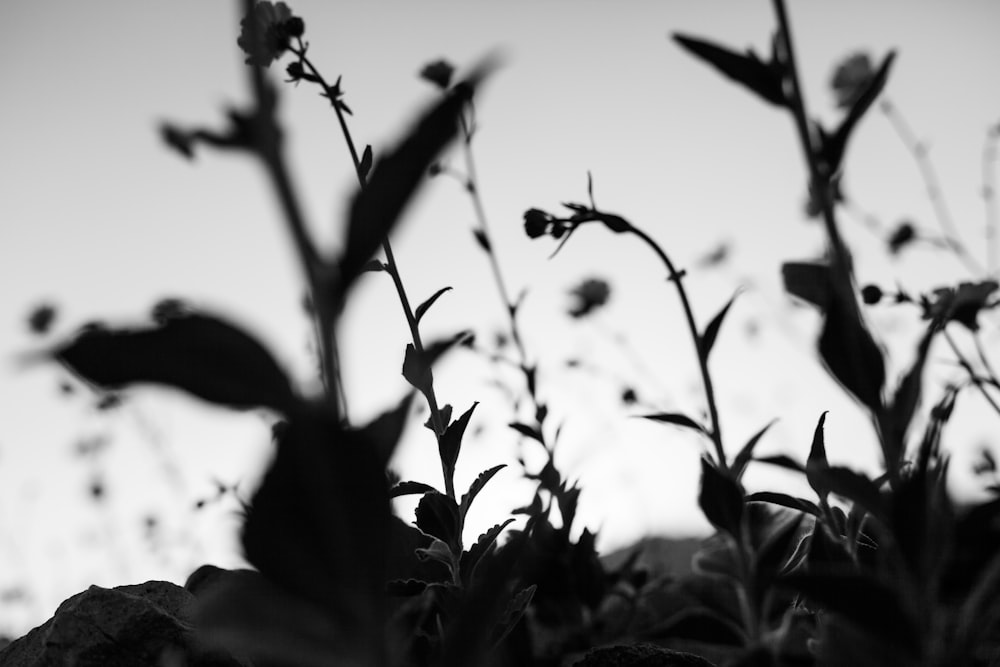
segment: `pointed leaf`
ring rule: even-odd
[[[429,307],[442,295],[446,292],[451,290],[453,287],[448,286],[440,289],[417,307],[414,314],[417,322],[419,323],[422,317]]]
[[[739,540],[741,532],[741,523],[744,507],[744,492],[739,483],[722,471],[717,468],[706,458],[702,458],[702,474],[698,502],[703,512],[712,525]]]
[[[905,449],[907,432],[920,401],[924,367],[934,335],[941,329],[933,322],[928,327],[920,341],[914,360],[908,372],[899,383],[888,411],[888,421],[886,438],[890,460],[885,463],[890,469],[898,463]]]
[[[771,104],[786,108],[787,104],[783,90],[780,72],[773,67],[764,63],[751,50],[745,56],[709,42],[675,33],[673,37],[676,42],[689,52],[710,64],[727,77],[749,89]]]
[[[758,442],[767,431],[778,419],[774,419],[767,424],[751,437],[733,460],[732,469],[737,479],[740,479],[748,464],[751,459],[753,451]]]
[[[421,482],[411,481],[401,481],[390,489],[389,494],[390,498],[394,498],[406,495],[420,494],[424,494],[433,492],[438,493],[437,489],[430,485]]]
[[[736,292],[714,318],[710,321],[701,337],[700,354],[707,361],[711,350],[714,345],[716,339],[723,320],[728,311],[739,294],[739,290]]]
[[[797,472],[805,473],[805,467],[787,455],[776,455],[772,456],[769,456],[754,458],[755,461],[768,464],[773,465]]]
[[[294,408],[296,398],[288,377],[269,352],[260,342],[240,328],[221,319],[205,314],[185,313],[165,319],[159,326],[129,329],[84,328],[69,342],[59,346],[51,353],[54,358],[82,379],[104,390],[115,390],[136,384],[160,384],[183,390],[206,401],[238,409],[265,407],[287,414]]]
[[[423,115],[404,139],[392,150],[380,157],[365,187],[355,198],[352,204],[344,253],[340,259],[340,293],[344,293],[357,277],[361,269],[394,227],[425,175],[429,166],[445,146],[455,138],[458,132],[461,113],[491,66],[487,64],[476,69],[471,76],[448,91],[441,100]]]
[[[537,584],[533,584],[518,592],[510,601],[498,625],[497,632],[493,640],[494,646],[498,646],[507,636],[513,629],[523,616],[534,595],[537,588]]]
[[[506,464],[500,464],[482,472],[471,485],[467,493],[462,496],[460,503],[460,515],[463,522],[475,498],[488,482],[501,470],[506,467]]]
[[[818,346],[820,355],[830,374],[874,415],[878,416],[883,412],[882,391],[885,381],[884,359],[881,351],[862,321],[855,304],[845,303],[844,299],[854,299],[853,295],[843,297],[832,294],[826,314]]]
[[[651,420],[675,425],[696,430],[704,435],[709,436],[707,429],[686,415],[678,413],[658,413],[649,415],[639,415],[640,417]]]
[[[816,469],[810,473],[816,480],[818,486],[851,501],[885,523],[886,517],[886,511],[885,502],[877,486],[867,476],[844,467],[835,466]]]
[[[543,436],[539,429],[524,423],[515,422],[509,424],[509,426],[524,436],[535,440],[545,445]]]
[[[826,137],[822,145],[822,155],[829,167],[829,173],[836,173],[840,169],[847,143],[855,127],[885,86],[891,65],[895,57],[895,51],[890,51],[884,59],[878,70],[846,116],[832,136]]]
[[[808,500],[795,497],[783,493],[773,492],[757,492],[748,495],[745,500],[752,501],[765,502],[789,508],[817,516],[821,514],[819,507],[814,503]]]
[[[492,252],[492,247],[489,238],[482,229],[474,229],[473,233],[476,240],[479,245],[484,251],[488,253]]]
[[[821,415],[815,428],[811,447],[806,466],[807,481],[821,499],[825,499],[829,490],[823,486],[821,478],[817,476],[817,471],[829,468],[825,449],[824,426],[827,413],[825,410]]]
[[[358,170],[361,177],[361,180],[366,182],[372,166],[373,164],[373,154],[371,145],[366,145],[359,166]]]
[[[504,522],[495,525],[484,533],[480,534],[473,546],[462,555],[461,562],[461,569],[463,578],[467,586],[472,581],[478,565],[484,556],[492,550],[500,534],[509,524],[513,522],[515,518],[508,518]]]
[[[473,412],[478,404],[478,400],[462,415],[456,420],[448,426],[439,441],[439,452],[440,458],[445,467],[449,471],[454,471],[461,447],[463,436]]]

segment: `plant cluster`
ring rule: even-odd
[[[597,555],[594,533],[573,531],[581,487],[558,470],[548,408],[539,391],[538,367],[520,332],[520,298],[512,298],[495,251],[474,161],[475,93],[490,76],[494,63],[486,59],[459,81],[447,61],[428,63],[420,75],[441,93],[396,146],[379,155],[354,143],[340,77],[331,83],[310,58],[305,22],[284,3],[244,0],[239,47],[244,51],[253,102],[230,111],[222,128],[163,126],[163,140],[189,159],[201,148],[238,151],[259,162],[273,185],[305,276],[322,384],[317,396],[303,396],[268,349],[234,322],[178,303],[158,310],[152,324],[128,328],[89,326],[53,348],[50,356],[99,390],[112,393],[144,382],[176,387],[219,407],[268,409],[276,415],[274,459],[246,507],[241,543],[258,576],[234,579],[199,598],[199,632],[262,665],[569,665],[595,647],[653,642],[724,665],[989,665],[1000,657],[999,501],[960,514],[945,491],[941,436],[961,392],[973,386],[989,400],[1000,386],[977,337],[981,312],[994,306],[998,283],[987,277],[916,296],[870,284],[860,289],[837,215],[850,204],[840,186],[849,139],[886,86],[895,54],[890,52],[876,68],[864,54],[846,59],[831,81],[844,116],[834,129],[810,119],[803,97],[784,1],[774,0],[777,24],[767,59],[678,34],[676,44],[793,119],[808,175],[808,213],[822,220],[828,245],[824,260],[788,262],[781,267],[787,291],[822,314],[817,353],[829,372],[869,415],[881,448],[884,473],[876,477],[829,463],[821,414],[804,465],[788,456],[755,456],[770,423],[736,450],[723,438],[709,361],[734,296],[701,328],[679,270],[658,242],[626,217],[597,207],[589,174],[586,201],[563,203],[564,213],[528,207],[522,222],[528,238],[565,244],[584,223],[637,239],[658,258],[682,305],[701,375],[708,421],[672,411],[642,415],[650,420],[695,431],[709,444],[701,463],[700,507],[716,531],[696,555],[690,577],[651,577],[635,554],[612,570]],[[532,501],[471,541],[465,533],[468,512],[503,464],[484,469],[467,489],[455,489],[455,470],[477,403],[444,404],[435,392],[434,364],[456,346],[473,344],[467,331],[438,341],[423,340],[420,321],[449,286],[413,306],[388,238],[424,178],[441,174],[460,179],[476,214],[475,238],[490,264],[507,321],[505,356],[524,380],[517,402],[532,416],[509,424],[542,458],[541,468],[522,461],[523,474],[537,485]],[[284,57],[288,84],[315,86],[333,109],[358,179],[342,252],[334,257],[315,246],[287,168],[282,130],[275,114],[280,96],[265,71]],[[413,388],[400,404],[364,426],[347,423],[336,333],[337,321],[364,272],[384,273],[394,285],[411,338],[400,356],[402,375]],[[899,305],[916,305],[927,324],[910,366],[893,387],[887,381],[885,353],[870,330],[864,309],[889,298]],[[438,481],[400,480],[387,466],[418,394],[426,403],[443,477]],[[947,340],[966,376],[943,389],[918,434],[917,423],[929,353],[939,336]],[[815,498],[745,489],[742,476],[751,464],[781,465],[806,477]],[[922,238],[970,259],[945,222],[939,238],[904,222],[885,236],[891,254]],[[608,300],[608,284],[590,279],[574,290],[573,317],[582,317]],[[413,525],[392,514],[392,498],[419,495]],[[978,359],[968,359],[948,330],[955,322],[977,341]],[[461,171],[442,166],[439,155],[456,140],[465,158]],[[31,325],[43,332],[53,313],[37,311]],[[900,118],[884,100],[881,109]]]

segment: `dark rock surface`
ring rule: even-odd
[[[240,667],[248,664],[231,656],[205,652],[196,645],[191,620],[195,597],[192,593],[170,582],[149,581],[141,584],[116,587],[111,589],[94,586],[64,601],[49,620],[0,650],[0,665],[7,667],[130,667],[141,665],[156,667]]]
[[[714,664],[699,656],[693,654],[672,650],[649,644],[635,644],[629,645],[604,647],[591,650],[573,667],[715,667]]]

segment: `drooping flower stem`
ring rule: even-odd
[[[628,231],[639,237],[656,253],[667,269],[669,281],[673,283],[678,293],[685,315],[690,334],[695,345],[701,375],[705,391],[711,425],[711,436],[720,469],[724,471],[728,469],[714,389],[707,362],[707,357],[704,353],[702,339],[697,326],[689,299],[683,284],[683,274],[677,271],[674,264],[659,244],[644,231],[630,224]]]
[[[357,149],[346,120],[342,104],[338,102],[340,94],[338,89],[329,85],[318,70],[307,57],[301,42],[298,48],[294,47],[290,49],[315,78],[330,100],[338,120],[354,166],[359,185],[362,190],[366,187],[365,176]],[[386,257],[386,271],[390,276],[397,292],[411,336],[414,349],[419,358],[424,357],[424,348],[417,321],[404,286],[398,266],[389,239],[384,238],[381,245]],[[430,414],[430,419],[436,439],[440,442],[447,426],[444,420],[434,392],[432,370],[427,368],[428,378],[426,396]],[[447,496],[454,501],[456,497],[453,476],[449,474],[443,460],[442,465]]]

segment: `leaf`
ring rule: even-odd
[[[819,344],[820,355],[828,370],[840,384],[875,415],[880,415],[883,410],[882,391],[885,381],[885,370],[882,352],[863,323],[854,304],[846,304],[838,295],[833,295],[824,322]]]
[[[532,584],[522,590],[512,597],[506,608],[498,626],[496,634],[493,640],[493,645],[498,646],[507,636],[513,629],[523,616],[535,593],[538,585]]]
[[[399,442],[408,421],[410,407],[415,393],[411,391],[406,394],[396,407],[383,413],[364,426],[359,429],[363,433],[365,438],[374,443],[384,465],[388,465],[389,461]]]
[[[699,505],[709,522],[718,529],[726,532],[736,539],[740,539],[742,518],[744,507],[744,492],[739,483],[724,472],[715,467],[707,458],[702,458],[702,469],[700,489],[698,499]]]
[[[651,420],[675,425],[695,430],[709,437],[710,435],[707,429],[689,417],[679,413],[658,413],[650,415],[639,415],[640,417]]]
[[[805,472],[804,466],[787,455],[775,455],[771,456],[761,457],[753,459],[758,462],[773,465],[797,472]]]
[[[447,566],[450,572],[454,572],[454,555],[451,547],[445,542],[439,539],[435,538],[428,548],[417,548],[415,552],[418,558],[422,561],[430,561],[439,562]]]
[[[755,565],[755,575],[762,586],[767,589],[776,576],[780,574],[788,563],[794,547],[804,518],[804,514],[796,514],[791,519],[781,523],[758,550]]]
[[[847,143],[856,125],[867,111],[883,89],[886,83],[890,68],[896,55],[894,51],[890,51],[884,59],[878,70],[832,136],[824,136],[821,145],[821,154],[829,169],[829,173],[833,174],[839,171],[846,148]]]
[[[484,251],[488,253],[492,252],[492,247],[488,237],[482,229],[474,229],[473,233],[476,240],[479,245]]]
[[[434,302],[443,294],[452,289],[453,288],[449,286],[440,289],[417,307],[414,314],[416,322],[419,323],[423,315]]]
[[[752,50],[745,55],[740,54],[706,41],[674,33],[673,39],[686,50],[714,67],[724,75],[754,92],[767,102],[780,107],[788,107],[783,90],[781,73],[775,66],[763,63]]]
[[[481,560],[493,547],[500,534],[509,524],[513,522],[515,518],[508,518],[504,522],[497,524],[479,536],[474,545],[463,554],[461,560],[461,570],[466,586],[468,586],[475,574],[477,566]]]
[[[912,650],[920,644],[916,622],[895,591],[880,580],[872,576],[851,571],[841,572],[823,572],[793,573],[777,579],[779,584],[802,594],[826,610],[840,615],[847,621],[866,633],[895,645],[904,650]]]
[[[816,469],[810,473],[816,480],[816,487],[823,488],[826,492],[833,493],[852,501],[877,518],[886,522],[886,509],[884,501],[878,488],[867,476],[844,467],[835,466]]]
[[[940,330],[932,321],[921,339],[912,365],[897,387],[887,414],[888,425],[885,429],[884,438],[887,448],[886,455],[889,459],[885,463],[888,468],[893,469],[898,465],[905,450],[906,436],[914,414],[920,402],[924,367],[933,337]]]
[[[827,411],[823,411],[815,428],[812,443],[806,465],[806,475],[809,483],[821,500],[825,500],[829,492],[828,488],[823,485],[824,479],[819,476],[819,472],[829,468],[825,447],[824,428]]]
[[[396,597],[411,597],[419,594],[428,588],[428,582],[422,580],[412,579],[399,579],[389,580],[386,584],[386,593],[391,596]]]
[[[439,451],[440,459],[445,467],[448,474],[453,473],[461,447],[463,436],[473,412],[478,404],[478,400],[462,415],[448,426],[439,441]]]
[[[373,154],[371,145],[366,145],[358,169],[362,181],[366,182],[373,164]]]
[[[361,270],[395,225],[424,177],[427,169],[444,147],[454,139],[458,132],[461,113],[477,87],[492,67],[489,62],[476,68],[468,78],[457,84],[444,95],[440,101],[423,114],[410,131],[394,149],[381,156],[364,188],[355,197],[351,208],[345,250],[339,261],[340,275],[340,294],[345,293],[357,277]]]
[[[775,492],[756,492],[746,496],[747,501],[765,502],[789,508],[817,516],[821,514],[819,507],[814,503],[808,500],[795,497],[783,493]]]
[[[829,266],[824,264],[805,262],[787,262],[782,265],[782,276],[785,289],[790,294],[817,307],[825,313],[828,308],[832,292],[832,285]]]
[[[501,470],[506,467],[506,464],[500,464],[482,472],[470,486],[468,492],[461,497],[460,504],[460,516],[464,524],[465,518],[473,501],[479,493],[492,478]]]
[[[545,445],[543,436],[538,428],[523,423],[515,422],[507,425],[512,428],[524,436],[535,440]]]
[[[277,437],[277,453],[250,502],[241,537],[246,557],[262,575],[291,595],[331,618],[338,640],[363,652],[379,645],[384,628],[386,563],[391,515],[384,468],[375,447],[361,432],[344,430],[324,405],[297,413]],[[376,656],[367,656],[360,664],[373,664]],[[288,637],[289,646],[299,638]]]
[[[424,346],[423,354],[419,354],[415,349],[412,343],[407,344],[403,362],[402,373],[405,379],[413,386],[427,396],[432,386],[432,366],[442,356],[458,344],[464,342],[470,338],[472,332],[465,330],[447,339],[438,340]]]
[[[687,640],[706,643],[715,646],[742,646],[747,640],[746,634],[740,626],[708,607],[689,607],[672,615],[648,633],[648,639],[677,640]]]
[[[750,438],[734,459],[732,466],[733,472],[737,479],[740,479],[752,457],[753,450],[761,438],[767,431],[778,419],[774,419],[767,424]]]
[[[69,342],[59,346],[51,353],[53,357],[82,379],[104,390],[116,390],[135,384],[159,384],[181,389],[206,401],[238,409],[266,407],[288,415],[298,402],[288,377],[267,349],[257,340],[237,326],[208,314],[182,314],[154,327],[129,329],[84,328]]]
[[[714,318],[710,321],[701,337],[699,351],[703,359],[707,362],[711,350],[714,345],[716,339],[723,320],[739,293],[739,290],[736,292]]]
[[[433,491],[424,494],[415,510],[416,516],[416,526],[424,533],[440,540],[453,548],[459,543],[459,512],[454,500],[439,492]]]
[[[421,482],[411,481],[401,481],[389,490],[389,497],[394,498],[406,495],[420,494],[424,494],[432,492],[439,493],[437,489],[430,485]]]

